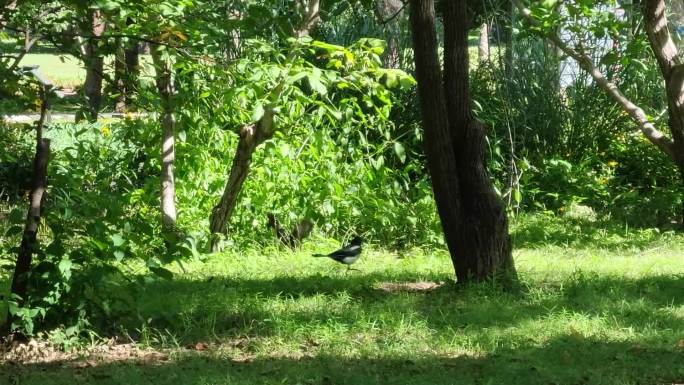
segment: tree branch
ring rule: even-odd
[[[14,62],[9,66],[8,71],[12,71],[17,68],[17,67],[21,61],[34,45],[39,39],[40,38],[39,36],[35,36],[30,40],[28,44],[26,44],[19,54],[19,55],[14,58]]]
[[[595,66],[590,58],[585,54],[580,52],[569,46],[556,33],[550,32],[543,35],[565,54],[577,61],[578,65],[592,77],[598,86],[622,108],[637,124],[643,135],[652,143],[665,153],[676,162],[677,160],[673,141],[656,128],[654,124],[648,118],[643,109],[633,102],[622,93],[615,83],[609,81],[603,73]],[[521,0],[512,0],[527,22],[535,26],[539,26],[539,22],[533,18],[529,9],[525,7]]]
[[[378,18],[381,20],[377,21],[381,24],[384,25],[392,21],[398,17],[404,10],[407,6],[409,2],[403,2],[401,8],[398,10],[392,15],[386,19],[382,20],[384,19]]]

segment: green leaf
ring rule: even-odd
[[[107,245],[104,243],[96,239],[90,239],[91,244],[95,246],[98,250],[103,251],[107,249]]]
[[[125,253],[124,252],[120,250],[115,250],[113,254],[117,262],[121,262],[123,259],[125,255]]]
[[[124,244],[125,241],[122,235],[118,233],[117,234],[113,234],[111,237],[112,242],[115,247],[118,247]]]
[[[95,2],[95,4],[90,8],[93,9],[101,9],[106,11],[110,11],[118,9],[120,6],[119,2],[108,0],[100,0]]]
[[[400,76],[399,78],[400,88],[403,89],[408,89],[416,85],[417,83],[415,79],[411,76],[409,75],[405,75],[407,76]]]
[[[5,236],[8,237],[9,237],[22,233],[22,226],[18,225],[15,225],[11,227],[5,232]]]
[[[26,214],[23,210],[19,208],[15,208],[10,212],[9,217],[9,222],[14,224],[18,224],[23,223]]]
[[[287,82],[288,84],[292,84],[297,82],[307,76],[307,73],[304,71],[300,71],[293,75],[289,76],[288,75]]]
[[[406,159],[406,156],[405,149],[402,143],[398,142],[394,142],[394,149],[401,162],[404,163]]]
[[[345,50],[344,47],[327,43],[320,41],[314,41],[310,44],[313,46],[324,50],[328,52],[328,53],[341,52]]]
[[[58,265],[58,269],[64,278],[69,279],[71,276],[71,269],[73,265],[72,261],[68,259],[62,259],[59,263]]]
[[[522,195],[519,189],[515,189],[514,191],[513,198],[516,203],[520,204],[522,201]]]
[[[258,122],[263,116],[265,112],[263,104],[261,101],[258,101],[252,113],[252,114],[251,118],[252,122]]]
[[[324,96],[327,92],[327,89],[321,81],[321,74],[322,74],[321,70],[317,68],[313,68],[311,74],[307,77],[310,87],[315,91]]]
[[[383,167],[384,163],[384,157],[382,154],[375,159],[371,159],[371,163],[373,167],[377,170],[379,170]]]

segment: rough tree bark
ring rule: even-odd
[[[471,279],[480,280],[514,272],[507,216],[504,205],[496,193],[485,164],[485,128],[472,115],[469,86],[468,32],[471,18],[465,1],[445,1],[444,6],[444,83],[449,123],[452,143],[456,157],[460,190],[462,230],[459,234],[461,238],[457,252],[456,265],[457,276],[460,281]]]
[[[498,275],[514,272],[507,227],[507,219],[502,205],[493,190],[483,161],[483,146],[484,134],[481,126],[471,116],[468,89],[467,40],[468,27],[465,2],[445,2],[445,76],[442,80],[437,48],[434,4],[433,0],[411,0],[411,25],[416,64],[416,73],[423,125],[428,166],[432,180],[434,194],[445,237],[459,283],[493,278]]]
[[[400,27],[401,13],[404,4],[399,0],[377,0],[375,6],[375,11],[376,17],[380,23],[384,25],[385,35],[387,43],[387,48],[383,56],[383,61],[386,68],[400,68],[400,43],[401,31]]]
[[[294,33],[294,37],[300,37],[309,36],[311,32],[320,21],[320,0],[307,0],[303,1],[298,1],[298,7],[302,10],[303,20],[301,24],[295,28]]]
[[[487,62],[490,60],[490,56],[489,35],[490,25],[488,22],[484,22],[480,27],[479,41],[478,46],[478,61],[481,63]]]
[[[161,176],[160,197],[162,220],[162,227],[165,232],[175,229],[176,221],[175,188],[174,176],[175,144],[174,88],[173,79],[173,69],[169,58],[164,55],[161,47],[152,47],[151,52],[156,71],[156,84],[161,99],[162,111],[160,122],[162,131],[161,146]]]
[[[28,24],[25,26],[24,35],[24,50],[28,51],[30,49],[31,43],[30,44],[31,38],[30,27]]]
[[[513,72],[514,56],[514,28],[516,21],[516,6],[512,1],[508,9],[506,30],[505,41],[504,70],[507,78],[510,79]],[[499,40],[499,44],[501,43]]]
[[[105,27],[105,23],[100,10],[96,9],[89,11],[89,30],[87,34],[94,36],[87,40],[85,49],[86,78],[83,86],[88,105],[88,119],[96,122],[101,105],[102,99],[103,66],[104,62],[103,57],[100,53],[98,47],[99,37],[104,33]]]
[[[666,4],[664,0],[646,0],[642,8],[648,37],[653,51],[665,82],[666,96],[668,104],[669,128],[672,140],[672,153],[671,157],[677,166],[680,173],[680,179],[684,184],[684,67],[676,46],[670,35],[666,13]],[[680,214],[684,227],[684,205]]]
[[[231,167],[228,180],[220,201],[213,209],[210,218],[210,229],[212,234],[226,234],[229,220],[236,205],[237,200],[243,184],[249,172],[252,156],[258,146],[268,139],[272,137],[275,129],[274,122],[274,114],[272,106],[267,107],[263,116],[256,124],[244,126],[241,130],[237,149]],[[212,251],[218,251],[219,247],[219,243],[217,237],[212,237],[211,246]]]
[[[126,46],[124,50],[125,64],[124,86],[125,94],[125,108],[129,111],[135,110],[134,99],[133,99],[137,89],[139,74],[139,43],[132,39]]]
[[[236,27],[228,32],[227,35],[228,36],[225,53],[226,59],[230,61],[238,59],[241,55],[242,39],[242,31],[240,25],[242,24],[239,22],[242,18],[242,14],[239,10],[227,9],[227,18],[230,20],[235,21]]]
[[[29,199],[30,204],[27,214],[26,222],[11,284],[11,293],[20,297],[19,306],[27,299],[28,287],[28,278],[30,277],[33,254],[38,248],[37,235],[43,209],[43,205],[47,184],[47,169],[50,151],[50,140],[42,137],[45,120],[48,113],[47,89],[43,90],[42,97],[41,112],[36,131],[36,150],[33,165],[32,187]],[[9,335],[11,331],[12,317],[8,315],[0,331],[0,335]]]
[[[126,95],[127,91],[125,85],[126,71],[125,50],[121,38],[117,38],[115,42],[115,48],[114,81],[114,92],[116,93],[115,102],[115,111],[122,114],[126,109]]]

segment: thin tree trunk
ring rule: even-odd
[[[98,49],[99,36],[103,35],[105,28],[105,24],[100,10],[95,9],[90,11],[89,16],[90,29],[89,34],[95,36],[88,39],[85,49],[86,78],[84,84],[84,91],[88,105],[88,119],[96,122],[101,105],[102,96],[103,66],[104,62],[103,58]]]
[[[456,158],[451,142],[445,97],[442,85],[441,67],[437,51],[438,47],[436,34],[434,0],[410,0],[410,20],[415,58],[416,74],[424,135],[424,141],[428,168],[432,181],[432,187],[447,246],[458,275],[458,262],[460,236],[462,223],[460,219],[462,214]]]
[[[117,38],[115,43],[116,49],[115,58],[114,79],[115,95],[116,93],[115,102],[115,111],[122,114],[126,109],[126,100],[127,96],[126,83],[126,64],[125,51],[121,39]]]
[[[175,228],[176,220],[175,190],[174,173],[175,147],[174,149],[175,138],[174,95],[173,74],[172,66],[169,58],[165,56],[160,47],[154,47],[151,51],[152,57],[156,72],[156,83],[161,100],[162,112],[160,120],[162,132],[161,149],[161,181],[160,198],[163,230],[167,232]]]
[[[226,56],[228,60],[235,60],[241,57],[242,38],[241,27],[242,23],[236,23],[237,27],[231,30],[228,34],[229,39],[230,43],[227,46],[226,52]],[[242,14],[238,11],[233,11],[230,16],[230,20],[241,20]]]
[[[226,185],[220,201],[213,209],[210,219],[210,229],[212,234],[226,234],[229,221],[237,202],[238,197],[249,171],[253,154],[259,145],[272,136],[274,131],[273,112],[272,108],[268,107],[265,112],[263,117],[255,124],[246,126],[241,129],[240,137],[229,175],[228,181]],[[218,251],[219,247],[219,243],[217,237],[212,238],[211,247],[212,251]]]
[[[489,32],[490,26],[488,22],[484,22],[480,27],[479,41],[478,46],[478,61],[481,63],[489,62],[490,60]]]
[[[669,119],[668,124],[672,139],[673,159],[679,170],[682,182],[684,184],[684,64],[679,56],[678,50],[670,35],[668,25],[666,4],[664,0],[647,0],[642,8],[649,41],[660,68],[665,84]],[[683,205],[680,219],[684,227],[684,205]]]
[[[30,43],[31,39],[30,31],[30,27],[28,24],[25,26],[24,37],[24,50],[27,51],[30,49],[31,45]]]
[[[30,195],[30,207],[28,211],[24,232],[12,281],[11,292],[18,295],[24,300],[26,299],[27,289],[27,277],[30,270],[32,255],[37,246],[37,235],[41,217],[44,194],[47,186],[47,167],[49,158],[50,146],[50,139],[41,139],[36,148],[33,171],[33,186]]]
[[[444,84],[452,144],[456,158],[460,190],[462,231],[458,234],[460,238],[455,260],[458,281],[463,282],[471,279],[482,280],[514,273],[514,266],[512,257],[507,215],[503,204],[496,193],[485,163],[485,129],[472,115],[469,88],[468,32],[470,21],[465,1],[448,1],[443,3],[445,31],[444,46]]]
[[[399,68],[401,59],[400,50],[400,43],[401,31],[400,27],[401,13],[403,5],[401,1],[397,0],[377,0],[375,7],[376,16],[380,23],[384,25],[385,36],[387,43],[387,48],[383,56],[383,60],[385,68]]]
[[[516,6],[512,2],[509,6],[508,23],[507,27],[505,45],[504,68],[505,74],[509,80],[513,73],[514,51],[514,32],[515,18]]]
[[[137,41],[131,40],[126,47],[124,52],[125,60],[125,74],[124,78],[125,100],[125,107],[127,111],[135,110],[134,100],[134,96],[137,89],[139,74],[139,44]]]
[[[301,2],[306,3],[301,6],[305,8],[303,11],[303,22],[295,29],[294,33],[295,37],[309,36],[311,32],[320,21],[320,0],[307,0]]]
[[[11,286],[11,293],[16,295],[20,298],[19,303],[20,307],[27,300],[28,288],[28,280],[31,270],[33,254],[38,248],[37,235],[43,209],[43,205],[47,183],[47,169],[50,151],[50,140],[42,138],[43,127],[48,111],[47,93],[45,90],[42,95],[41,115],[36,128],[36,151],[34,156],[32,186],[30,194],[30,204],[27,214],[24,231],[16,263]],[[8,314],[1,331],[2,335],[9,335],[11,331],[12,317]]]

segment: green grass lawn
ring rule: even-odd
[[[81,63],[74,57],[70,55],[58,55],[54,53],[32,53],[25,56],[20,65],[39,65],[42,73],[58,87],[74,89],[82,86],[86,76],[86,72]],[[143,77],[150,80],[154,74],[153,66],[149,55],[140,55],[143,66]],[[470,55],[471,68],[475,69],[479,65],[477,51],[477,47],[469,47]],[[498,48],[492,46],[492,60],[496,59],[500,53]],[[106,65],[111,67],[113,57],[107,57],[106,61]],[[107,71],[111,72],[111,68]]]
[[[58,55],[51,53],[35,53],[33,54],[28,54],[21,60],[21,65],[39,65],[41,73],[55,84],[55,86],[74,89],[82,86],[86,76],[86,72],[82,64],[74,57],[70,55]],[[149,55],[141,55],[140,59],[143,65],[143,77],[146,79],[154,75],[153,68]],[[111,74],[112,68],[113,56],[108,56],[105,61],[106,69]]]
[[[300,252],[287,252],[276,248],[210,256],[205,263],[192,263],[172,281],[151,281],[139,294],[135,301],[141,316],[140,328],[127,330],[140,345],[157,349],[160,359],[74,361],[0,366],[0,383],[19,384],[426,384],[667,384],[684,383],[684,239],[683,235],[625,228],[617,224],[596,223],[539,216],[522,219],[513,225],[517,248],[515,254],[521,290],[507,293],[493,283],[457,288],[449,283],[454,273],[445,252],[408,251],[400,255],[372,246],[355,266],[361,271],[345,272],[345,268],[329,260],[311,258],[309,253],[336,246],[330,242],[311,240]],[[445,283],[434,290],[412,291],[403,285],[418,282]]]
[[[79,61],[71,55],[57,55],[49,53],[37,53],[35,54],[27,54],[21,62],[21,65],[38,65],[41,72],[58,87],[71,88],[80,87],[85,80],[86,72]]]

